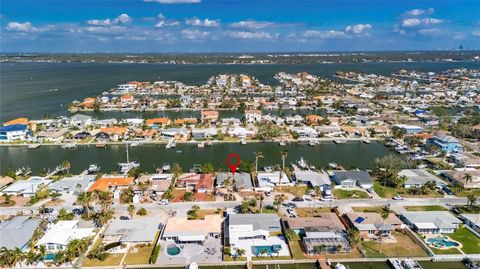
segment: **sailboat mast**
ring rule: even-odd
[[[129,162],[129,155],[128,146],[128,142],[126,145],[127,162],[128,165]]]

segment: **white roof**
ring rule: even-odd
[[[94,228],[78,228],[77,225],[79,221],[77,220],[71,220],[67,221],[59,221],[55,224],[49,229],[47,231],[43,237],[37,242],[37,246],[40,245],[50,244],[67,245],[71,240],[84,238],[90,236],[93,232]]]
[[[283,172],[277,171],[269,173],[265,172],[259,172],[257,176],[259,185],[261,187],[265,187],[270,186],[270,187],[274,186],[278,184],[283,184],[290,183],[290,182],[287,175]],[[280,178],[280,174],[282,174],[281,180]]]
[[[419,229],[435,229],[438,227],[435,224],[431,223],[415,223],[415,226]]]
[[[15,182],[3,190],[2,192],[7,193],[34,193],[37,191],[38,187],[42,185],[46,185],[50,184],[53,180],[47,180],[40,177],[31,177],[30,179],[26,180],[20,180]]]

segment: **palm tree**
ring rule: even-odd
[[[463,177],[463,178],[465,182],[465,187],[469,182],[470,184],[473,180],[473,178],[471,174],[470,173],[466,173]]]
[[[1,248],[0,249],[0,265],[4,265],[13,266],[12,259],[12,250],[5,248],[7,247],[3,247]]]
[[[133,218],[133,217],[135,210],[135,206],[132,204],[130,204],[127,209],[128,212],[131,218],[132,220]]]
[[[285,171],[285,160],[288,154],[288,150],[286,148],[282,147],[282,149],[280,151],[282,162],[282,170],[279,177],[279,186],[281,190],[281,183],[283,178],[283,174]]]
[[[357,246],[360,241],[360,239],[359,230],[355,228],[350,228],[346,231],[348,232],[349,241],[352,246],[353,247]]]
[[[99,204],[100,204],[102,213],[108,211],[113,200],[113,197],[111,191],[107,190],[108,191],[102,191],[98,193],[98,199],[97,197]]]
[[[61,165],[64,170],[67,170],[67,174],[69,174],[69,169],[71,168],[71,164],[68,160],[64,160]]]
[[[320,186],[315,186],[314,189],[315,196],[313,200],[313,204],[312,213],[313,215],[313,211],[315,207],[316,200],[321,194],[321,190]]]
[[[387,206],[383,206],[381,210],[380,215],[383,221],[382,224],[382,229],[385,227],[383,227],[385,224],[385,220],[389,217],[390,211],[388,207]],[[382,244],[383,234],[383,230],[381,230],[380,233],[380,240],[379,253],[382,253]]]
[[[245,249],[243,249],[238,248],[236,249],[236,253],[238,256],[242,256],[245,255],[246,252]]]
[[[16,266],[17,264],[22,262],[25,258],[25,254],[21,249],[17,247],[12,251],[11,252],[11,265]]]
[[[467,207],[468,205],[471,209],[475,208],[477,201],[478,197],[473,193],[472,193],[467,196]]]
[[[86,218],[89,219],[90,217],[90,206],[92,202],[94,197],[90,194],[92,193],[85,192],[81,192],[77,197],[77,198],[76,202],[83,207],[83,211],[86,215]]]
[[[260,204],[260,213],[263,213],[263,202],[265,198],[262,192],[260,195],[260,200],[259,198]]]
[[[257,173],[258,169],[258,163],[259,159],[264,158],[264,156],[262,152],[254,152],[255,160],[255,173]]]

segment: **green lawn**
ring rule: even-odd
[[[458,229],[455,233],[449,235],[452,239],[457,241],[463,244],[462,251],[467,254],[479,254],[480,252],[480,238],[479,238],[474,234],[466,228],[462,226],[462,227]]]
[[[303,259],[306,257],[304,257],[302,249],[301,250],[300,240],[296,239],[292,239],[294,240],[289,240],[289,243],[292,254],[293,259]]]
[[[153,245],[149,246],[144,246],[140,247],[136,246],[131,248],[125,259],[125,261],[127,265],[143,264],[148,264],[150,259],[151,254],[153,250]],[[137,250],[134,254],[133,252],[133,248],[136,248]]]
[[[464,190],[456,192],[455,193],[456,196],[462,197],[466,197],[471,194],[475,194],[476,196],[480,196],[480,189],[475,189],[471,190]],[[454,190],[453,186],[451,189]]]
[[[85,258],[83,262],[82,266],[86,267],[105,266],[115,266],[119,265],[124,255],[123,253],[119,254],[110,254],[108,258],[106,260],[102,261],[94,259],[91,259]]]
[[[368,194],[365,192],[357,190],[350,190],[334,189],[332,192],[335,198],[336,197],[338,199],[362,199],[369,198]]]
[[[296,208],[295,210],[299,218],[300,217],[314,217],[318,216],[322,213],[330,213],[331,211],[331,209],[327,207],[318,207],[314,208],[306,207],[299,207],[301,208]]]
[[[431,247],[430,249],[436,254],[440,255],[457,254],[461,254],[461,253],[457,248],[453,248],[442,250],[434,248]]]
[[[306,185],[302,185],[298,186],[286,186],[276,187],[275,189],[276,191],[290,193],[296,196],[296,197],[300,197],[303,196],[308,188]]]
[[[424,251],[422,247],[417,244],[412,240],[408,234],[399,231],[395,231],[393,236],[397,239],[397,243],[382,243],[382,253],[379,252],[380,248],[379,242],[375,241],[365,241],[361,243],[366,253],[366,256],[374,258],[383,257],[419,257],[428,256],[428,254]]]
[[[432,191],[432,192],[428,194],[416,195],[412,195],[408,193],[407,189],[402,187],[394,188],[386,186],[385,187],[380,183],[376,180],[373,185],[373,188],[377,194],[381,197],[386,198],[390,198],[394,196],[399,195],[407,197],[441,197],[442,195],[435,191]]]
[[[436,205],[428,205],[424,206],[404,206],[404,208],[408,211],[447,211],[448,209],[442,206]]]
[[[376,213],[381,213],[383,207],[379,206],[370,206],[366,207],[352,207],[352,210],[355,212]]]

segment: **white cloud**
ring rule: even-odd
[[[167,27],[172,26],[178,26],[180,24],[179,21],[171,21],[161,20],[163,21],[159,21],[155,26],[157,28]]]
[[[269,33],[265,32],[259,32],[241,31],[230,31],[226,33],[230,37],[240,39],[271,39],[275,36],[273,36]]]
[[[270,27],[275,25],[275,23],[271,22],[264,21],[246,20],[245,21],[241,21],[234,23],[230,24],[231,27],[237,28],[256,29],[260,29]]]
[[[419,34],[433,36],[437,36],[442,34],[442,31],[440,29],[436,28],[428,28],[424,29],[420,29],[418,32]]]
[[[8,23],[6,28],[8,31],[25,32],[31,32],[35,30],[35,29],[30,22],[26,22],[22,23],[18,22],[12,22]]]
[[[196,30],[186,29],[185,29],[181,31],[181,32],[184,37],[185,38],[191,40],[200,40],[209,37],[210,33],[205,31]]]
[[[132,18],[127,14],[123,13],[113,19],[109,19],[109,18],[102,20],[95,19],[89,20],[88,19],[87,24],[95,26],[108,26],[118,24],[124,24],[128,23],[132,21]]]
[[[358,24],[354,25],[348,25],[345,29],[345,33],[352,34],[361,34],[368,30],[372,29],[373,26],[370,24]]]
[[[421,25],[430,25],[439,24],[443,22],[443,20],[435,18],[426,18],[422,19],[416,18],[407,18],[409,19],[404,19],[402,22],[402,26],[405,27],[415,27]]]
[[[476,30],[471,33],[471,34],[476,37],[480,37],[480,30]]]
[[[326,31],[308,30],[309,31],[305,31],[303,35],[306,37],[315,38],[327,39],[334,38],[338,38],[345,37],[345,33],[341,31],[333,31],[335,30]]]
[[[199,3],[202,1],[200,0],[144,0],[144,2],[156,2],[162,4],[194,4]]]
[[[220,24],[218,20],[213,20],[206,18],[203,20],[202,20],[198,18],[194,18],[190,19],[185,20],[185,24],[193,26],[212,27],[218,27]]]
[[[418,16],[426,14],[432,14],[434,11],[433,7],[428,9],[415,9],[409,10],[404,13],[404,15],[411,16]]]

